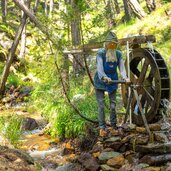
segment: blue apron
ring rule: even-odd
[[[99,57],[100,55],[103,59],[103,65],[104,71],[107,76],[113,80],[118,80],[117,66],[119,65],[119,61],[121,57],[121,52],[117,50],[116,53],[117,58],[117,62],[106,62],[106,51],[105,49],[101,49],[98,53],[99,53]],[[98,75],[97,71],[94,77],[94,84],[96,89],[100,89],[105,90],[109,93],[111,93],[118,88],[118,85],[114,83],[110,84],[107,84],[103,82],[103,81],[99,79]]]

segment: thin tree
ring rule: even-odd
[[[125,14],[124,18],[127,22],[128,21],[131,19],[131,11],[127,0],[123,0],[124,8]]]
[[[5,0],[1,0],[1,4],[2,16],[2,22],[6,22],[7,8],[7,1]]]
[[[72,45],[75,46],[79,46],[81,44],[80,27],[80,15],[77,5],[76,0],[71,0],[70,3],[70,4],[72,8],[72,12],[71,29],[71,33]],[[81,55],[77,54],[74,56],[73,67],[74,71],[75,75],[76,75],[82,71],[83,69],[79,63],[83,63],[83,58],[82,60]]]
[[[48,6],[47,2],[48,4],[47,0],[45,0],[44,3],[44,7],[45,15],[48,16]]]
[[[25,55],[26,39],[26,23],[25,25],[22,32],[20,44],[20,49],[19,58],[23,58]],[[23,18],[24,13],[22,10],[22,16]]]
[[[50,0],[49,9],[49,13],[51,14],[53,10],[54,4],[54,0]]]
[[[37,13],[39,2],[39,0],[35,0],[34,11],[34,13]]]
[[[135,16],[140,19],[144,18],[146,15],[146,14],[140,4],[137,0],[127,0],[130,7]]]
[[[156,5],[155,0],[146,0],[146,4],[147,8],[150,13],[156,9]]]
[[[5,90],[5,86],[9,73],[11,65],[13,61],[17,46],[18,46],[20,38],[21,38],[21,35],[26,22],[27,16],[28,15],[24,14],[21,20],[21,23],[15,36],[14,41],[10,49],[8,56],[7,61],[4,68],[1,79],[0,84],[0,93],[1,97],[3,95]]]
[[[110,29],[116,24],[115,20],[115,16],[116,12],[114,9],[113,4],[111,0],[108,0],[107,3],[107,4],[105,8],[106,17],[108,22],[107,25],[108,25],[108,29]]]
[[[120,14],[120,9],[119,5],[118,0],[113,0],[113,1],[115,8],[117,14]]]

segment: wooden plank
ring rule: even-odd
[[[71,48],[67,50],[64,50],[63,53],[66,54],[78,54],[78,53],[82,54],[86,53],[85,54],[93,52],[96,52],[98,49],[103,47],[103,43],[105,42],[96,42],[92,44],[85,44],[84,46],[72,48],[71,50]],[[128,41],[130,45],[137,44],[141,44],[149,42],[147,41],[151,42],[155,42],[156,40],[155,36],[153,35],[143,36],[145,35],[140,35],[138,36],[134,36],[126,38],[119,39],[118,42],[119,46],[122,46],[127,44]]]

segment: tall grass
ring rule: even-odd
[[[1,135],[9,140],[9,142],[15,146],[19,145],[18,144],[18,142],[22,132],[21,127],[22,120],[18,115],[14,114],[12,114],[5,116],[1,116],[0,119],[0,133]]]

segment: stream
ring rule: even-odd
[[[64,143],[59,142],[59,139],[55,138],[53,138],[49,135],[43,133],[43,129],[47,124],[42,117],[38,113],[34,114],[30,114],[24,111],[24,113],[17,105],[17,108],[12,108],[4,110],[1,110],[0,115],[2,115],[5,113],[14,113],[21,116],[26,117],[28,117],[34,119],[38,124],[38,128],[35,129],[30,131],[28,130],[22,132],[22,135],[20,140],[19,141],[20,144],[18,148],[25,151],[38,163],[42,166],[41,171],[65,171],[74,170],[71,168],[75,167],[75,163],[70,163],[76,159],[76,155],[74,153],[73,149],[69,143],[68,142]],[[11,145],[7,143],[8,141],[9,140],[4,140],[4,138],[0,136],[0,144],[3,145],[7,146],[11,148]],[[71,150],[70,149],[72,150],[68,152],[67,150]]]
[[[36,161],[41,164],[42,168],[41,170],[44,171],[66,171],[73,170],[72,168],[76,166],[74,165],[76,164],[70,163],[76,159],[76,155],[75,155],[71,145],[67,142],[68,143],[61,143],[60,144],[59,139],[50,137],[50,135],[47,135],[42,132],[42,129],[35,129],[31,131],[24,131],[21,140],[22,144],[20,148],[26,150],[31,157]],[[68,152],[71,148],[71,153],[70,151]]]

